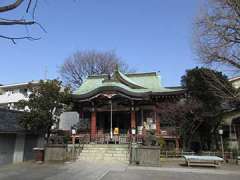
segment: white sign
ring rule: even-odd
[[[76,130],[74,129],[72,129],[72,135],[76,135]]]
[[[153,123],[153,119],[151,118],[147,118],[147,124],[149,125]]]
[[[156,124],[154,123],[155,124],[151,124],[150,127],[152,130],[156,130]]]

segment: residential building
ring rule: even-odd
[[[238,89],[239,87],[240,89],[240,76],[236,76],[238,77],[230,78],[229,80],[232,84],[234,88]]]
[[[224,123],[223,130],[223,136],[227,143],[226,146],[230,149],[239,149],[240,145],[240,112],[238,108],[234,108],[224,113],[223,118]],[[234,88],[239,89],[240,87],[240,76],[232,78],[229,79]]]
[[[0,86],[0,108],[3,108],[13,110],[18,110],[16,106],[16,103],[20,100],[28,100],[30,93],[31,95],[30,84],[34,87],[39,85],[39,81],[29,81],[31,82],[20,83],[5,85]]]

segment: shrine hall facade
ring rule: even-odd
[[[167,102],[177,102],[185,96],[185,90],[178,88],[165,88],[161,86],[160,78],[157,72],[124,74],[117,69],[110,75],[105,75],[89,76],[85,81],[73,95],[76,109],[79,112],[81,125],[78,132],[80,136],[84,134],[89,136],[89,140],[102,143],[114,141],[118,143],[124,143],[128,142],[128,136],[142,137],[146,131],[151,129],[155,131],[158,136],[162,136],[166,140],[173,141],[177,147],[179,137],[178,137],[174,129],[170,127],[161,127],[161,120],[159,110],[160,103]]]

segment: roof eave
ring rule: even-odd
[[[140,98],[145,99],[151,96],[158,96],[175,95],[185,95],[186,91],[187,90],[179,90],[168,92],[151,92],[153,91],[145,92],[131,92],[125,89],[119,87],[113,86],[110,87],[106,86],[104,87],[100,87],[94,90],[84,94],[74,94],[72,95],[74,99],[78,99],[79,100],[83,99],[87,99],[91,97],[95,96],[100,93],[103,93],[109,91],[115,91],[121,93],[122,93],[133,98]]]

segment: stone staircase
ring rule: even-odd
[[[129,160],[129,154],[128,145],[126,144],[85,144],[82,151],[79,156],[78,159],[81,160],[114,160],[128,162]]]

